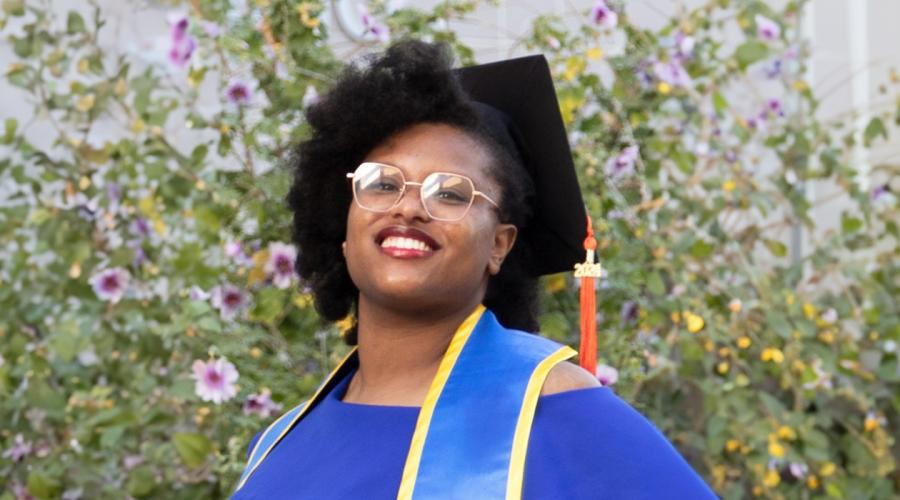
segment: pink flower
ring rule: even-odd
[[[615,368],[608,365],[602,364],[598,364],[596,371],[596,376],[599,382],[604,386],[609,386],[615,384],[618,379],[618,370]]]
[[[268,389],[264,389],[258,394],[250,395],[244,403],[243,408],[244,415],[256,414],[262,418],[268,418],[272,413],[281,409],[282,405],[275,403],[271,400],[271,394]]]
[[[363,35],[371,34],[382,43],[388,42],[390,38],[390,32],[388,27],[382,23],[376,21],[369,11],[367,6],[358,3],[358,8],[360,16],[360,20],[365,28]]]
[[[761,39],[768,41],[776,40],[780,37],[781,31],[779,24],[772,20],[761,15],[756,14],[755,19],[757,30],[757,36]]]
[[[89,279],[95,293],[100,299],[108,301],[114,304],[118,302],[123,296],[128,287],[130,279],[130,275],[127,270],[118,267],[109,269],[101,271]]]
[[[233,285],[229,284],[225,284],[213,288],[210,292],[211,300],[211,304],[220,311],[220,316],[226,320],[232,320],[237,315],[243,311],[249,303],[248,299],[240,289]]]
[[[604,0],[597,0],[590,14],[590,18],[593,23],[607,29],[613,29],[617,26],[618,16],[616,12],[609,8]]]
[[[667,63],[659,62],[655,63],[653,67],[655,75],[659,80],[667,83],[675,87],[685,87],[691,85],[691,79],[689,75],[682,65],[680,61],[674,59]]]
[[[225,98],[232,104],[240,106],[246,105],[250,103],[252,95],[251,89],[249,85],[237,79],[232,79],[225,88]]]
[[[629,174],[634,171],[634,166],[639,154],[638,146],[633,145],[625,148],[619,155],[612,157],[607,161],[605,169],[607,176],[615,178]]]
[[[13,446],[3,453],[3,458],[10,458],[12,461],[17,462],[21,460],[32,452],[32,443],[26,441],[20,433],[15,436]]]
[[[297,255],[297,250],[293,245],[276,242],[271,242],[268,247],[269,257],[264,267],[264,271],[272,278],[273,283],[277,288],[282,289],[288,288],[291,284],[295,275],[294,269],[294,265]]]
[[[187,65],[197,45],[196,40],[188,33],[189,21],[186,15],[182,13],[177,13],[169,16],[170,30],[170,47],[168,53],[168,57],[171,63],[177,67],[181,68]]]
[[[211,38],[216,38],[220,35],[222,30],[220,25],[214,22],[208,21],[203,21],[203,29],[206,35]]]
[[[195,392],[203,401],[212,401],[215,405],[231,399],[237,394],[236,382],[239,376],[235,366],[224,358],[220,358],[206,362],[196,359],[192,365],[192,377],[196,381]]]

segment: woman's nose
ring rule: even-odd
[[[430,218],[421,200],[421,196],[419,192],[421,186],[408,186],[397,203],[392,210],[392,215],[396,216],[400,216],[407,220],[413,220],[417,219],[424,222],[429,220]]]

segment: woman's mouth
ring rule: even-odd
[[[382,252],[392,257],[408,259],[425,257],[431,254],[440,247],[430,236],[420,230],[399,226],[395,226],[386,228],[379,232],[376,238],[376,242],[379,246]]]

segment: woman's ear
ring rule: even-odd
[[[513,247],[517,234],[517,228],[511,224],[498,224],[494,236],[490,259],[488,265],[488,270],[491,275],[495,275],[499,273],[503,261]]]

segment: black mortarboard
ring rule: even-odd
[[[572,158],[565,126],[561,116],[548,63],[544,55],[534,55],[454,70],[464,89],[475,103],[476,110],[497,140],[522,162],[535,187],[533,215],[520,237],[531,247],[535,276],[572,270],[575,263],[584,261],[583,241],[586,235],[586,214]]]

